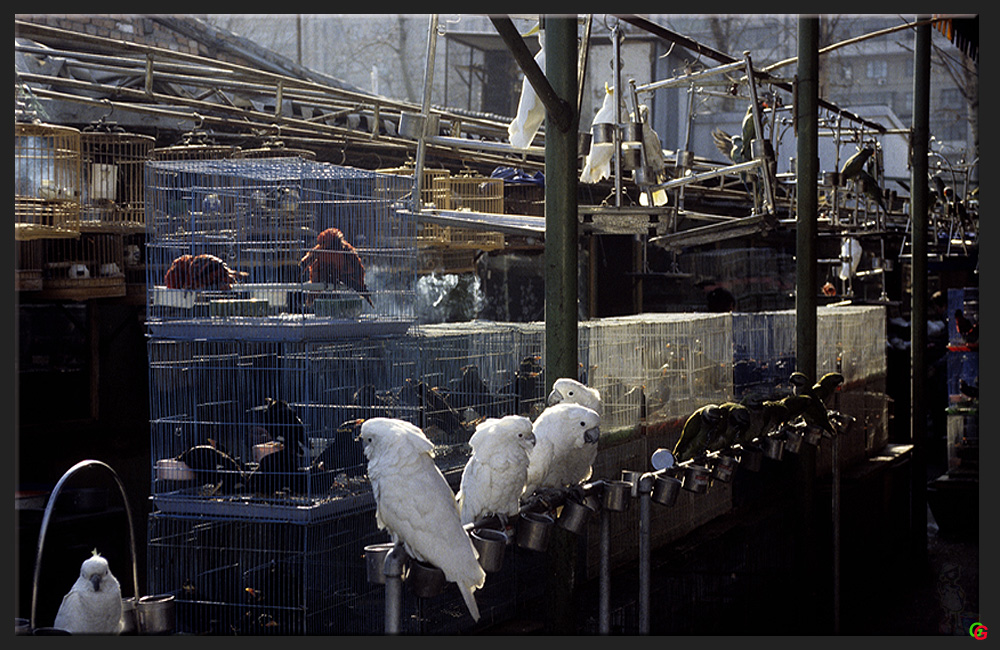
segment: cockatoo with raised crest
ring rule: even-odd
[[[54,627],[63,629],[74,635],[119,635],[123,628],[123,616],[122,597],[119,582],[111,572],[108,561],[95,550],[82,564],[79,575],[69,592],[65,595],[57,612],[54,622]]]
[[[509,415],[501,418],[489,418],[480,423],[469,440],[473,451],[463,471],[457,499],[463,524],[473,523],[481,518],[496,515],[505,521],[507,517],[518,514],[519,500],[525,485],[530,452],[536,443],[531,421],[525,416]]]
[[[594,410],[582,405],[564,402],[545,408],[534,421],[533,427],[536,443],[530,454],[524,495],[529,496],[539,488],[558,488],[576,485],[590,478],[598,449],[601,416]]]
[[[456,583],[473,619],[479,621],[480,615],[474,593],[485,584],[485,574],[470,536],[463,527],[455,494],[433,459],[433,444],[416,425],[400,419],[377,417],[362,422],[359,436],[367,462],[367,470],[376,504],[375,518],[378,528],[387,530],[394,543],[402,544],[409,556],[437,567],[443,572],[447,581]]]
[[[580,178],[581,183],[593,184],[611,176],[611,163],[614,153],[614,140],[610,142],[592,142],[589,153],[586,157]],[[615,126],[615,102],[617,98],[615,90],[606,83],[604,99],[601,107],[593,118],[592,125],[606,123]]]
[[[551,406],[562,402],[579,404],[592,409],[599,415],[603,415],[603,406],[600,391],[571,378],[565,377],[556,379],[547,398],[547,405]]]
[[[508,127],[508,133],[511,145],[517,148],[526,148],[531,144],[546,115],[546,109],[526,76],[522,82],[522,88],[516,115]],[[545,55],[544,30],[537,25],[526,34],[526,36],[537,33],[540,49],[533,58],[541,70],[545,72]]]

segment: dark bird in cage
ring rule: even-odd
[[[501,411],[499,398],[490,389],[479,368],[476,364],[469,364],[460,368],[460,375],[456,378],[449,380],[446,394],[451,405],[461,413],[475,414],[471,417],[465,417],[466,421],[476,420],[482,417],[500,417],[504,415]]]
[[[304,423],[293,408],[284,400],[267,397],[264,404],[250,409],[252,421],[265,433],[265,442],[277,443],[276,450],[264,454],[260,459],[256,468],[246,478],[248,491],[266,496],[283,490],[299,495],[307,491],[310,448]]]
[[[956,309],[954,314],[957,332],[963,339],[966,343],[971,345],[978,344],[978,321],[974,322],[965,316],[962,309]]]
[[[979,400],[979,392],[978,381],[976,385],[970,384],[963,378],[959,378],[959,390],[961,394],[971,399]]]
[[[195,290],[201,289],[222,290],[230,290],[234,284],[248,277],[248,273],[231,269],[223,260],[216,256],[209,254],[194,255],[186,254],[180,256],[174,260],[164,276],[164,282],[167,288]]]
[[[345,239],[344,235],[339,229],[330,227],[317,235],[317,243],[299,261],[304,272],[307,271],[310,282],[334,285],[341,283],[360,294],[370,305],[374,307],[370,291],[365,282],[365,269],[358,251]]]
[[[231,495],[240,493],[245,486],[246,477],[240,463],[224,451],[218,449],[213,445],[205,444],[194,446],[178,455],[176,459],[183,463],[193,471],[195,480],[201,489],[205,490],[212,495]]]
[[[470,430],[460,413],[449,402],[443,391],[422,381],[416,381],[416,390],[423,413],[423,429],[426,435],[437,443],[445,443],[452,444],[466,441],[470,434]]]
[[[682,462],[700,456],[706,451],[709,441],[714,441],[721,433],[727,422],[724,410],[717,404],[707,404],[695,410],[688,418],[683,426],[681,434],[672,452],[677,462]]]
[[[545,406],[544,381],[544,372],[540,355],[527,355],[521,361],[512,381],[503,392],[513,394],[515,399],[514,409],[516,414],[526,416],[534,420]]]
[[[844,162],[839,173],[840,178],[842,182],[856,178],[876,149],[870,144],[866,144]]]

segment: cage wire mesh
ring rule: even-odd
[[[175,598],[176,632],[183,634],[214,635],[343,635],[380,633],[384,628],[384,586],[367,582],[364,546],[385,541],[385,533],[377,530],[372,508],[344,512],[337,517],[310,522],[292,522],[263,518],[178,516],[154,511],[148,519],[148,583],[153,593],[172,594]]]
[[[81,133],[79,129],[37,122],[15,123],[14,139],[15,215],[15,240],[79,236],[79,230],[75,223],[79,220],[81,194]]]
[[[249,507],[290,517],[315,518],[369,491],[360,443],[355,441],[357,419],[384,416],[417,421],[417,409],[397,397],[405,379],[416,375],[416,347],[409,337],[365,337],[329,341],[182,340],[156,339],[149,340],[151,445],[153,460],[152,493],[162,509],[179,512],[245,512]]]
[[[147,164],[147,281],[149,297],[147,320],[160,335],[194,336],[200,327],[223,336],[232,335],[226,328],[246,324],[242,319],[252,317],[256,326],[270,326],[279,337],[282,329],[301,327],[294,335],[332,323],[360,328],[354,333],[377,333],[380,326],[396,331],[412,322],[415,277],[414,218],[398,210],[409,186],[402,177],[288,157],[154,162]]]
[[[741,399],[750,395],[770,400],[778,387],[788,385],[788,379],[795,370],[796,341],[795,312],[791,311],[733,313],[733,337],[734,341],[733,378],[734,398]]]

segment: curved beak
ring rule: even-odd
[[[101,587],[102,579],[100,575],[96,575],[91,576],[90,581],[93,586],[94,591],[100,591]]]
[[[585,431],[584,438],[585,443],[590,444],[595,444],[598,442],[600,435],[600,431],[599,427],[594,427]]]
[[[547,405],[551,406],[560,402],[565,398],[557,389],[553,389],[549,394],[546,401]]]

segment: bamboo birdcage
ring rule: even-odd
[[[37,122],[15,123],[14,155],[15,159],[15,238],[20,241],[45,238],[74,238],[80,235],[75,223],[79,220],[81,187],[81,132],[75,128]]]
[[[444,203],[444,188],[436,185],[437,180],[449,177],[450,173],[447,169],[439,168],[430,168],[424,167],[422,171],[421,196],[421,201],[424,207],[442,207]],[[377,170],[379,173],[406,176],[412,179],[415,175],[415,166],[411,161],[401,166],[393,168],[386,168]]]
[[[155,144],[155,138],[145,135],[128,133],[121,129],[101,123],[81,132],[82,177],[81,184],[82,198],[77,229],[90,231],[141,232],[145,229],[144,189],[144,166]]]
[[[43,253],[42,296],[55,299],[81,300],[103,298],[122,297],[126,295],[124,268],[124,249],[122,241],[123,235],[119,233],[97,232],[82,232],[78,238],[56,238],[43,240]]]

